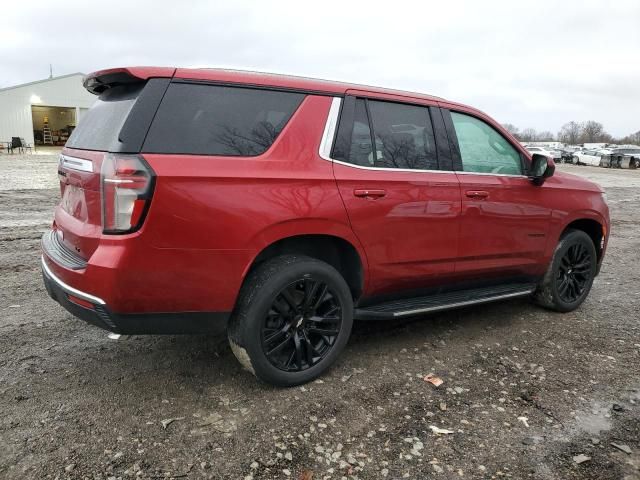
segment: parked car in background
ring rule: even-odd
[[[61,196],[50,230],[43,235],[41,265],[47,293],[78,318],[117,334],[202,333],[227,329],[231,349],[242,365],[263,381],[282,386],[298,385],[316,378],[330,367],[347,344],[354,319],[384,321],[518,297],[529,297],[543,307],[564,313],[578,308],[587,297],[605,254],[611,221],[602,188],[583,178],[557,171],[548,156],[527,153],[499,123],[473,107],[422,94],[280,75],[212,69],[134,68],[104,70],[86,76],[84,87],[98,98],[68,140],[57,167]]]
[[[575,146],[565,146],[565,147],[561,149],[561,153],[562,161],[566,163],[572,163],[572,160],[575,152],[581,151],[581,147]]]
[[[562,161],[562,154],[561,150],[553,149],[549,149],[550,154],[551,153],[553,160],[559,163]]]
[[[574,153],[572,159],[572,163],[579,165],[601,166],[600,165],[602,155],[601,151],[595,150],[582,150]]]
[[[640,168],[640,147],[636,146],[622,146],[611,150],[610,152],[602,156],[601,162],[601,166],[612,168],[629,168],[631,169]]]
[[[550,157],[554,159],[554,161],[560,161],[562,157],[561,152],[557,150],[547,149],[542,147],[534,146],[525,146],[527,151],[532,154],[536,153]]]

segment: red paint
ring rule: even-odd
[[[55,212],[54,228],[64,231],[64,242],[89,261],[86,269],[73,271],[44,258],[55,275],[72,287],[103,299],[114,313],[204,311],[232,311],[242,282],[257,255],[272,243],[291,236],[307,234],[334,235],[353,245],[360,257],[364,272],[364,296],[371,296],[436,285],[451,280],[466,280],[504,272],[541,275],[546,269],[562,231],[573,219],[594,219],[609,231],[608,210],[596,185],[580,178],[559,172],[538,187],[525,178],[443,172],[378,171],[353,167],[321,159],[318,150],[332,97],[309,94],[273,145],[264,154],[254,157],[142,154],[157,176],[152,200],[142,227],[134,233],[119,235],[102,234],[99,172],[104,153],[64,148],[63,154],[92,161],[94,173],[62,169],[61,190],[63,199]],[[350,85],[306,79],[227,71],[176,69],[174,77],[297,88],[339,94],[355,88]],[[449,107],[481,117],[513,141],[517,149],[529,156],[499,124],[477,110],[424,95],[375,88],[366,90],[367,97]],[[174,75],[174,69],[125,68],[126,72],[139,78]]]
[[[116,68],[100,70],[92,73],[86,76],[84,80],[103,77],[111,74],[124,73],[132,77],[142,80],[146,80],[155,77],[172,77],[176,69],[172,67],[128,67],[124,68]]]

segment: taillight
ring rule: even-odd
[[[114,154],[106,154],[102,162],[101,175],[102,201],[102,224],[104,233],[126,233],[134,231],[140,227],[143,221],[153,193],[154,173],[142,158],[136,155]]]

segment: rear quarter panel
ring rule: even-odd
[[[307,96],[276,141],[264,154],[254,157],[225,157],[221,156],[142,154],[157,174],[155,192],[145,225],[143,235],[155,258],[163,258],[163,268],[170,272],[180,272],[180,279],[175,279],[172,297],[189,299],[179,306],[171,305],[171,309],[225,311],[233,309],[239,288],[254,258],[271,243],[289,236],[305,234],[330,234],[343,238],[355,246],[364,262],[364,254],[352,232],[333,176],[331,163],[318,157],[318,149],[331,101],[331,97]],[[154,272],[148,270],[149,280],[153,281]]]

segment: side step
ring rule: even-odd
[[[535,290],[536,284],[524,284],[523,283],[471,289],[431,295],[387,302],[362,308],[356,308],[354,318],[361,320],[383,320],[406,317],[468,306],[530,295]]]

